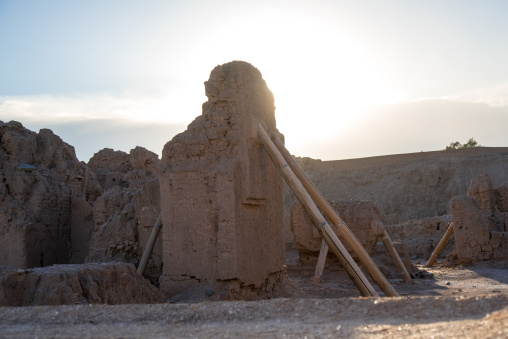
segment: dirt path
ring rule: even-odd
[[[397,280],[391,281],[399,292],[407,295],[397,298],[358,298],[353,286],[340,282],[341,288],[326,273],[321,284],[310,283],[307,273],[300,271],[293,280],[297,287],[299,295],[294,298],[246,302],[209,302],[190,304],[126,305],[113,306],[103,305],[88,305],[0,308],[0,338],[37,337],[46,338],[80,337],[84,338],[183,337],[303,337],[312,338],[335,337],[405,337],[447,338],[462,337],[497,338],[508,337],[508,267],[483,265],[466,268],[454,268],[438,267],[426,270],[434,275],[435,279],[419,279],[410,284],[396,284]]]

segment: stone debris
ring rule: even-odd
[[[212,299],[247,299],[273,297],[287,279],[284,266],[285,254],[283,235],[283,181],[257,136],[258,123],[263,124],[265,129],[276,133],[274,98],[258,70],[248,63],[236,61],[215,67],[205,85],[205,92],[209,100],[203,104],[203,113],[190,124],[186,131],[176,136],[165,145],[162,156],[161,189],[161,205],[163,229],[164,271],[160,287],[166,295],[187,294],[186,299],[193,290],[198,298],[207,298],[206,290],[213,290]]]
[[[88,304],[140,304],[163,303],[165,299],[158,289],[140,276],[133,265],[124,263],[105,263],[103,264],[57,265],[39,268],[20,270],[0,268],[0,306],[26,306]]]

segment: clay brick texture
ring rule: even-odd
[[[285,251],[283,236],[283,181],[257,136],[257,127],[260,122],[267,130],[277,133],[274,112],[274,99],[259,71],[248,63],[236,61],[215,67],[205,85],[208,101],[203,104],[203,113],[188,126],[186,131],[176,136],[164,146],[162,158],[162,171],[160,177],[164,267],[161,282],[161,290],[168,296],[182,293],[199,297],[209,297],[219,299],[245,299],[269,297],[286,276],[284,269]]]

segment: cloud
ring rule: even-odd
[[[488,86],[471,89],[457,93],[456,96],[457,100],[466,101],[477,103],[485,103],[491,106],[497,107],[504,106],[508,106],[508,82],[502,82],[504,83],[499,83]]]
[[[34,96],[0,97],[0,121],[18,121],[31,130],[37,131],[42,128],[49,128],[66,142],[75,147],[78,159],[86,161],[98,151],[106,147],[128,152],[136,146],[142,146],[160,155],[164,144],[176,134],[185,130],[187,124],[200,114],[200,107],[195,108],[198,113],[190,113],[189,105],[185,106],[178,102],[186,99],[184,95],[175,99],[175,95],[167,97],[162,95],[156,96],[96,94],[92,95],[65,96]]]
[[[377,106],[355,114],[349,119],[334,120],[333,116],[327,119],[308,114],[309,110],[303,110],[302,118],[281,119],[281,112],[276,111],[280,131],[286,135],[287,148],[294,154],[327,160],[354,158],[413,152],[443,150],[450,142],[457,141],[463,143],[473,136],[483,146],[508,146],[508,137],[505,130],[508,125],[508,105],[494,106],[485,103],[467,102],[463,98],[429,99]],[[173,92],[172,96],[112,95],[108,94],[86,95],[67,97],[44,96],[0,97],[0,121],[18,120],[31,130],[37,131],[41,128],[50,128],[65,141],[75,147],[78,159],[86,161],[98,151],[106,147],[127,152],[137,146],[142,146],[160,155],[164,144],[176,134],[182,132],[191,121],[201,113],[201,107],[193,104],[204,100],[187,98],[189,94]],[[494,89],[502,89],[504,85],[498,85]],[[492,89],[488,93],[497,93]]]
[[[137,146],[141,146],[160,155],[165,144],[169,141],[177,134],[187,129],[185,124],[131,122],[118,122],[117,120],[103,119],[94,119],[92,120],[79,120],[56,123],[32,122],[22,122],[25,127],[36,132],[43,128],[49,128],[64,141],[71,145],[75,148],[76,154],[79,160],[87,162],[95,153],[104,148],[111,148],[115,150],[120,150],[128,153],[129,151]]]
[[[508,124],[508,106],[493,107],[483,103],[460,102],[449,100],[423,100],[421,101],[379,106],[369,110],[355,120],[343,126],[337,126],[336,134],[326,140],[310,139],[312,134],[305,140],[287,140],[289,150],[296,155],[329,160],[366,157],[393,154],[441,150],[454,141],[466,142],[469,138],[474,137],[482,146],[499,147],[508,147],[508,136],[505,131]]]
[[[201,93],[192,89],[185,91],[175,90],[162,90],[155,95],[148,95],[126,92],[120,94],[100,93],[62,96],[48,95],[26,96],[6,96],[0,97],[0,118],[36,122],[43,122],[80,121],[92,119],[105,119],[135,122],[151,122],[174,123],[180,124],[189,122],[202,111],[199,103],[203,101]]]

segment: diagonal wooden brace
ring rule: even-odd
[[[339,216],[304,173],[286,148],[277,136],[272,135],[272,139],[276,147],[285,160],[290,166],[296,176],[316,204],[325,214],[331,221],[333,225],[337,227],[339,232],[357,255],[364,266],[385,295],[390,296],[400,296],[387,280],[353,233],[346,224]]]
[[[277,167],[279,167],[281,174],[300,202],[306,211],[322,237],[326,243],[337,256],[339,260],[363,296],[379,296],[363,273],[339,240],[318,209],[307,192],[286,162],[260,123],[259,123],[259,136],[266,150]]]
[[[454,232],[453,222],[451,222],[443,237],[432,254],[428,261],[425,265],[425,267],[432,267],[435,263],[436,262],[439,255],[444,248],[448,242],[451,236]]]

